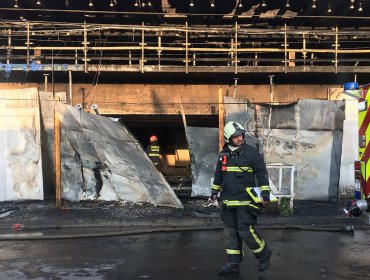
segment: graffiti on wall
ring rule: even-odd
[[[269,136],[264,142],[264,146],[268,151],[272,151],[272,150],[282,159],[284,159],[286,155],[290,155],[295,154],[300,150],[313,150],[316,146],[315,144],[301,141],[296,141],[279,137],[273,136]]]

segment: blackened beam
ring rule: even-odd
[[[238,66],[238,73],[283,73],[287,72],[292,73],[334,73],[336,67],[334,66],[293,66],[289,67],[279,66]],[[94,72],[98,71],[103,72],[125,72],[140,73],[142,70],[140,65],[105,65],[91,64],[87,66],[87,72]],[[75,64],[71,65],[65,64],[54,64],[54,70],[52,64],[38,64],[36,65],[31,65],[30,71],[52,71],[85,71],[83,64]],[[235,66],[188,66],[188,73],[235,73]],[[153,73],[185,73],[185,66],[166,66],[144,65],[144,72]],[[370,73],[370,66],[337,66],[337,72],[342,73]],[[23,64],[0,64],[0,71],[8,70],[17,71],[25,71],[27,65]]]

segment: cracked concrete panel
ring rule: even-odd
[[[192,184],[192,191],[191,196],[210,196],[211,192],[211,185],[213,181],[214,174],[219,152],[218,136],[219,132],[219,128],[191,127],[186,127],[186,134],[191,155]]]
[[[122,129],[118,129],[110,130],[105,127],[108,122],[110,126],[112,121],[110,119],[107,123],[107,118],[96,118],[96,114],[88,114],[82,115],[83,111],[77,110],[71,110],[70,112],[77,121],[79,126],[83,129],[85,134],[87,135],[91,133],[89,136],[92,140],[95,134],[98,138],[100,143],[104,139],[108,139],[108,142],[110,141],[109,139],[117,139],[125,141],[135,142],[138,143],[138,142],[128,131],[125,127],[118,124],[116,125]]]
[[[300,129],[305,130],[317,130],[324,131],[322,130],[333,131],[343,131],[343,124],[345,117],[345,101],[320,100],[308,99],[306,100],[299,100],[298,102],[300,118]]]
[[[341,144],[341,135],[336,135],[336,132],[328,131],[313,131],[301,130],[297,138],[297,131],[281,129],[283,130],[274,129],[270,131],[270,136],[265,146],[266,159],[268,163],[281,162],[286,164],[295,166],[297,171],[294,192],[295,199],[306,200],[313,200],[326,201],[332,199],[336,199],[338,192],[339,171],[341,152],[340,154]]]
[[[261,120],[258,123],[260,128],[269,129],[267,128],[276,129],[297,129],[306,130],[329,131],[343,131],[343,122],[345,118],[345,101],[321,100],[305,99],[307,100],[299,100],[296,104],[282,105],[275,105],[271,106],[267,104],[258,105],[258,109],[259,113],[257,117]],[[271,108],[271,116],[270,113],[270,106]]]
[[[146,202],[158,205],[182,208],[181,203],[163,176],[155,167],[137,141],[124,126],[103,116],[86,113],[71,106],[58,103],[55,108],[61,121],[62,130],[61,135],[62,187],[62,198],[74,201],[98,199],[99,200],[119,200],[133,202]]]
[[[296,110],[297,104],[281,105],[275,105],[269,106],[271,105],[265,104],[257,105],[259,114],[258,115],[258,127],[262,127],[266,129],[270,128],[277,129],[297,129],[299,124],[297,122],[296,117],[295,119],[296,114]]]
[[[40,124],[38,107],[32,108],[16,108],[1,108],[0,113],[0,201],[31,200],[42,200],[44,197],[43,191],[42,168],[40,141]],[[25,103],[21,102],[22,106]]]

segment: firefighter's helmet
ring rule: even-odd
[[[229,142],[231,138],[237,136],[241,135],[245,135],[245,131],[246,132],[244,128],[240,123],[232,121],[231,121],[227,123],[224,128],[224,135],[226,142]]]
[[[153,134],[150,138],[150,142],[157,141],[157,137],[154,135]]]

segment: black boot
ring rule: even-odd
[[[270,260],[272,253],[272,252],[273,251],[269,250],[267,255],[266,258],[263,259],[259,261],[259,271],[264,271],[268,269],[270,265]]]
[[[226,274],[239,272],[239,263],[229,263],[227,262],[226,264],[219,267],[218,270],[218,274]]]

